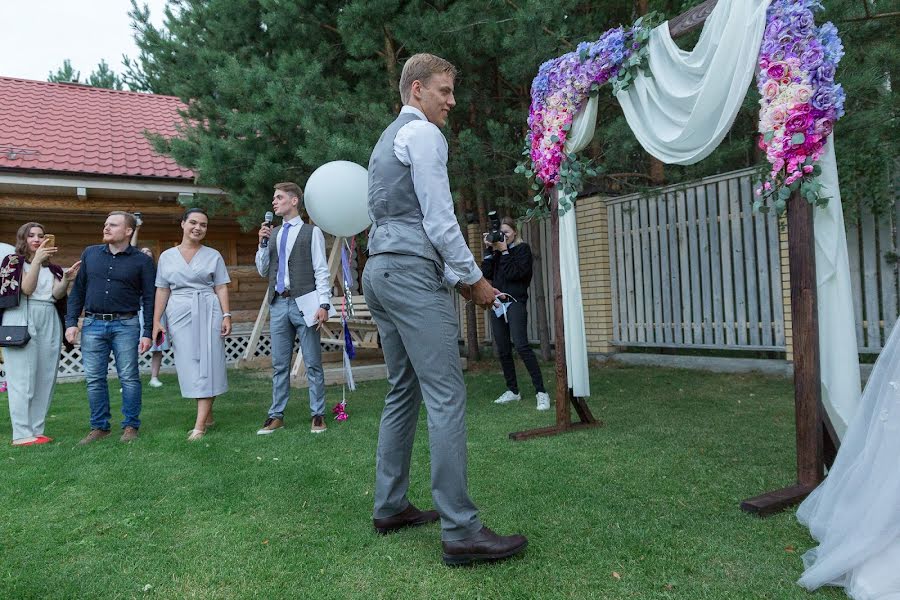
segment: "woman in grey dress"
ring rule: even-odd
[[[183,239],[179,245],[160,254],[157,272],[153,335],[154,342],[162,335],[168,336],[173,347],[177,373],[182,397],[197,399],[197,414],[194,427],[189,432],[188,441],[196,441],[203,437],[208,423],[212,421],[212,408],[215,397],[227,391],[224,338],[231,333],[231,318],[227,286],[230,280],[223,258],[218,251],[201,244],[208,230],[208,215],[201,209],[193,208],[186,211],[182,219]],[[167,329],[161,324],[163,314],[167,322]]]

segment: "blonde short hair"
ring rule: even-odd
[[[399,85],[401,100],[406,105],[409,101],[413,82],[418,80],[425,85],[433,74],[448,73],[455,79],[457,72],[456,67],[448,61],[435,55],[424,53],[412,55],[405,63],[402,70]]]

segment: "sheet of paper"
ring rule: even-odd
[[[303,316],[304,320],[308,327],[312,327],[316,325],[315,316],[321,303],[319,297],[318,292],[315,290],[302,296],[295,298],[297,306]],[[328,311],[328,317],[330,318],[338,314],[333,304]]]

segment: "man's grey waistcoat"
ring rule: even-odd
[[[304,295],[316,289],[315,275],[312,263],[311,250],[311,245],[313,225],[302,223],[287,261],[287,268],[290,284],[289,294],[291,298],[296,298]],[[269,302],[274,300],[278,260],[277,247],[283,225],[275,229],[268,245],[269,253]]]
[[[432,260],[443,270],[443,261],[428,238],[422,223],[423,215],[414,188],[410,167],[403,164],[394,153],[394,139],[401,128],[419,117],[410,113],[401,113],[393,123],[383,132],[372,153],[368,169],[368,213],[373,224],[369,232],[368,254],[393,253],[418,256]]]

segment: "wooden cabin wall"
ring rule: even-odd
[[[143,224],[139,236],[139,246],[151,247],[157,260],[161,252],[178,244],[182,238],[180,221],[184,208],[172,200],[162,202],[155,199],[131,198],[126,197],[78,199],[52,196],[6,194],[0,193],[0,242],[15,244],[16,231],[24,223],[34,221],[43,224],[46,232],[55,234],[59,251],[54,261],[67,268],[78,259],[86,246],[102,243],[102,228],[108,213],[115,210],[140,211],[143,215]],[[226,218],[212,218],[204,244],[217,249],[224,258],[232,279],[229,289],[231,308],[237,322],[251,322],[255,319],[267,284],[255,271],[254,260],[258,241],[256,231],[243,232],[235,220]]]

